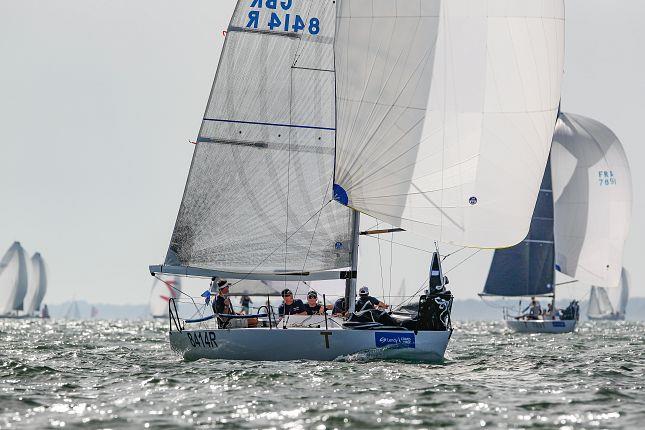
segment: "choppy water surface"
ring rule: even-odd
[[[641,323],[582,323],[577,333],[569,335],[523,335],[507,332],[500,323],[458,323],[444,364],[421,364],[366,361],[360,357],[348,362],[248,362],[206,361],[186,362],[168,350],[165,323],[92,321],[0,321],[0,427],[135,428],[219,427],[224,428],[338,428],[342,427],[473,428],[478,427],[545,428],[645,428],[645,325]]]

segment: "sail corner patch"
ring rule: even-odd
[[[415,337],[414,333],[409,333],[403,332],[399,333],[385,332],[375,332],[375,339],[376,347],[404,348],[415,348]]]
[[[348,199],[348,195],[346,191],[345,191],[343,187],[337,184],[333,184],[333,199],[346,206],[347,206],[349,202]]]

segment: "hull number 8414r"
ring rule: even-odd
[[[247,28],[256,29],[268,28],[270,30],[274,30],[297,33],[302,32],[307,32],[312,35],[317,35],[320,31],[320,20],[315,17],[307,19],[297,14],[284,13],[292,8],[293,4],[293,0],[251,0],[250,6],[253,10],[249,11],[248,16]],[[268,20],[261,21],[261,9],[267,9],[276,11],[271,13]]]

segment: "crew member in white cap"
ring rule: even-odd
[[[359,297],[355,305],[355,311],[357,312],[369,309],[379,308],[383,309],[387,309],[389,306],[383,302],[376,298],[369,295],[369,290],[367,286],[362,286],[359,291]]]

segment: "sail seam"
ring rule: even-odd
[[[321,130],[334,131],[337,129],[330,127],[326,127],[309,125],[293,124],[276,123],[260,122],[251,121],[231,120],[215,118],[203,118],[203,121],[218,122],[231,123],[236,124],[259,125],[263,126],[286,127],[291,128],[310,129]]]

